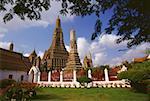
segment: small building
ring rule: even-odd
[[[13,79],[17,81],[27,81],[28,79],[28,72],[31,67],[31,64],[28,57],[23,56],[23,54],[22,53],[14,52],[13,49],[13,45],[14,47],[13,43],[11,43],[9,49],[9,50],[1,48],[0,49],[0,80],[5,79]]]

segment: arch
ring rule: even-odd
[[[38,82],[38,76],[40,72],[39,68],[36,66],[32,66],[28,74],[29,76],[29,77],[28,81],[31,82]]]

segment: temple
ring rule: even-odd
[[[63,31],[62,31],[60,18],[58,17],[56,21],[56,24],[53,35],[52,42],[48,50],[46,50],[42,59],[38,56],[34,48],[33,52],[28,56],[30,57],[24,57],[22,53],[14,52],[14,45],[12,42],[10,45],[9,50],[4,49],[0,48],[0,80],[3,79],[13,79],[17,81],[27,81],[31,82],[36,83],[41,87],[58,87],[75,88],[84,87],[77,80],[81,77],[86,77],[86,76],[92,80],[92,83],[88,83],[87,88],[94,87],[117,87],[115,86],[120,87],[120,86],[125,87],[132,87],[124,81],[120,80],[117,79],[117,74],[124,71],[127,71],[127,67],[123,66],[123,67],[109,69],[93,68],[92,57],[90,53],[86,56],[85,57],[83,61],[83,67],[82,65],[79,56],[77,47],[76,36],[75,30],[71,30],[70,33],[70,53],[66,50],[63,38]],[[142,58],[142,60],[148,60],[150,59],[150,55],[145,58]],[[141,63],[141,59],[133,59]]]
[[[52,43],[49,49],[45,51],[44,56],[42,60],[42,63],[45,63],[46,61],[47,67],[48,70],[53,69],[60,69],[66,67],[67,60],[68,56],[68,53],[65,47],[63,37],[63,33],[62,31],[60,18],[58,17],[56,21],[56,25],[53,35]]]

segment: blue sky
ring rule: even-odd
[[[136,47],[137,48],[129,49],[124,52],[120,52],[117,50],[126,48],[126,42],[124,42],[118,45],[115,44],[115,40],[119,37],[115,35],[105,35],[101,38],[97,38],[96,40],[92,41],[90,40],[91,36],[91,34],[94,30],[94,25],[96,20],[96,16],[95,15],[87,16],[83,18],[74,16],[70,16],[68,15],[64,17],[60,15],[61,23],[64,35],[64,39],[66,46],[67,50],[69,46],[69,32],[72,28],[76,30],[77,41],[78,45],[78,49],[81,60],[83,60],[84,56],[89,53],[89,50],[92,54],[93,61],[95,65],[101,65],[105,64],[116,65],[120,63],[125,60],[130,60],[135,57],[144,56],[143,52],[146,47],[150,47],[150,44],[146,43],[143,43],[143,44]],[[0,30],[0,47],[4,48],[8,48],[10,42],[13,42],[15,47],[15,51],[21,52],[27,56],[28,55],[35,49],[36,51],[39,55],[43,55],[44,51],[49,48],[52,40],[52,35],[55,27],[55,23],[56,19],[59,14],[58,12],[60,7],[60,5],[55,5],[57,4],[53,3],[51,10],[42,13],[42,20],[38,21],[33,21],[25,20],[27,21],[22,21],[17,17],[16,17],[11,21],[6,24],[3,23],[2,18],[2,13],[0,16],[0,23],[1,21]],[[105,27],[107,27],[108,21],[110,17],[111,14],[112,16],[112,11],[109,11],[105,13],[107,14],[101,16],[101,19],[103,23],[102,30],[102,32]]]

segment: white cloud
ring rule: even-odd
[[[70,46],[69,45],[65,45],[67,51],[70,52]]]
[[[40,56],[41,58],[42,59],[44,55],[44,52],[40,51],[38,51],[37,56]],[[25,55],[23,56],[29,57],[31,53],[26,53],[22,55]]]
[[[41,60],[43,58],[44,54],[44,52],[40,51],[39,51],[37,55],[41,57]]]
[[[89,50],[90,46],[89,48],[90,45],[86,39],[82,37],[81,37],[77,39],[77,44],[80,58],[83,59],[85,55],[89,52]]]
[[[25,57],[29,57],[30,54],[28,53],[23,54]]]
[[[100,64],[98,63],[102,64],[106,64],[107,54],[105,53],[99,52],[101,53],[95,53],[94,55],[93,64],[98,65]]]
[[[119,48],[121,46],[125,46],[127,42],[126,40],[125,42],[118,44],[116,44],[116,40],[120,37],[113,34],[109,35],[110,34],[106,34],[104,35],[103,36],[99,38],[99,44],[101,44],[103,46],[110,48]],[[108,43],[109,43],[109,44],[108,45]]]
[[[91,52],[93,60],[94,65],[103,65],[108,64],[112,66],[115,65],[117,65],[126,60],[130,61],[134,58],[136,57],[140,57],[144,56],[144,50],[148,47],[150,47],[150,44],[148,43],[144,43],[134,48],[126,50],[127,51],[118,51],[118,50],[126,48],[126,45],[127,41],[123,42],[119,44],[116,44],[115,42],[117,38],[120,38],[117,36],[112,34],[110,35],[106,35],[106,34],[104,35],[96,41],[91,42],[91,43],[86,40],[85,38],[81,37],[80,36],[77,40],[78,48],[79,55],[82,61],[83,61],[84,56],[88,54],[89,50]]]
[[[146,48],[150,47],[150,44],[146,43],[144,43],[140,45],[133,49],[128,50],[122,57],[125,61],[125,59],[130,59],[138,57],[142,57],[143,53],[144,55],[144,50],[146,50]]]
[[[9,49],[10,42],[0,42],[0,47],[5,49]]]

